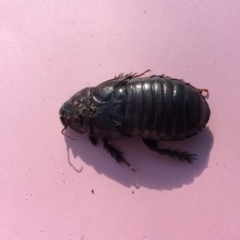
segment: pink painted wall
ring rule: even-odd
[[[80,240],[111,239],[119,240],[160,239],[240,239],[240,192],[239,188],[240,178],[240,113],[239,109],[240,95],[240,4],[239,0],[199,1],[154,0],[112,1],[40,1],[1,0],[0,5],[0,108],[1,112],[0,157],[1,164],[0,183],[0,239],[52,239],[61,240],[76,239]],[[172,145],[198,154],[198,160],[192,165],[158,155],[148,150],[139,139],[128,139],[124,141],[114,141],[115,145],[124,152],[126,159],[139,170],[135,174],[124,165],[117,164],[102,148],[101,144],[94,149],[86,138],[68,130],[67,134],[77,138],[77,141],[66,139],[60,133],[62,126],[59,120],[58,113],[61,104],[82,87],[93,86],[121,72],[143,71],[149,68],[153,74],[164,74],[183,79],[200,88],[209,88],[210,94],[208,99],[212,112],[208,128],[198,136]],[[164,148],[170,144],[163,143]]]

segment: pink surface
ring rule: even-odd
[[[240,4],[238,0],[226,1],[163,1],[122,1],[36,1],[3,0],[0,4],[0,72],[1,85],[0,104],[1,113],[0,124],[1,128],[0,155],[1,164],[0,183],[0,239],[87,239],[132,239],[240,239],[240,189],[240,158],[239,154],[240,132],[239,90],[240,86]],[[72,141],[63,137],[60,133],[62,126],[59,120],[58,113],[61,104],[77,91],[86,86],[93,86],[121,72],[143,71],[150,68],[153,74],[164,74],[183,79],[200,88],[208,88],[211,94],[207,100],[212,110],[212,114],[207,129],[196,137],[172,145],[198,154],[198,161],[191,165],[150,152],[139,139],[130,139],[113,142],[118,148],[125,152],[125,158],[139,170],[135,174],[124,165],[117,164],[102,148],[101,143],[95,149],[86,138],[68,130],[67,133],[78,140]],[[163,146],[170,146],[164,142]]]

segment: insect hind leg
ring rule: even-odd
[[[208,89],[198,89],[201,95],[202,94],[204,93],[202,92],[206,92],[206,96],[209,96],[209,92]]]
[[[146,139],[142,139],[145,144],[150,150],[158,152],[159,154],[166,155],[171,156],[169,157],[180,159],[181,161],[185,161],[184,160],[191,164],[193,160],[196,160],[195,156],[197,155],[195,154],[191,154],[186,151],[181,152],[179,149],[175,150],[170,149],[168,148],[162,149],[158,148],[158,145],[156,140]]]
[[[119,163],[125,163],[129,168],[130,166],[131,170],[135,172],[137,170],[131,166],[124,158],[122,155],[122,152],[119,151],[112,146],[108,143],[108,140],[102,139],[104,149]]]

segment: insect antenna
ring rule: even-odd
[[[73,140],[77,140],[67,135],[64,131],[67,127],[66,125],[62,130],[61,133],[65,136]]]

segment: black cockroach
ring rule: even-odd
[[[139,136],[150,150],[191,163],[195,158],[196,154],[191,154],[185,151],[158,148],[157,140],[170,141],[181,140],[195,135],[205,127],[210,117],[210,109],[202,93],[204,91],[208,92],[208,89],[198,89],[187,83],[182,80],[176,79],[163,75],[139,78],[151,70],[147,70],[141,74],[133,73],[124,75],[123,73],[95,87],[88,87],[79,91],[63,104],[60,110],[60,118],[64,128],[61,133],[68,127],[80,133],[85,133],[93,145],[97,144],[98,137],[103,141],[103,146],[119,163],[124,162],[134,171],[136,170],[123,158],[122,153],[109,144],[109,140],[124,137]]]

